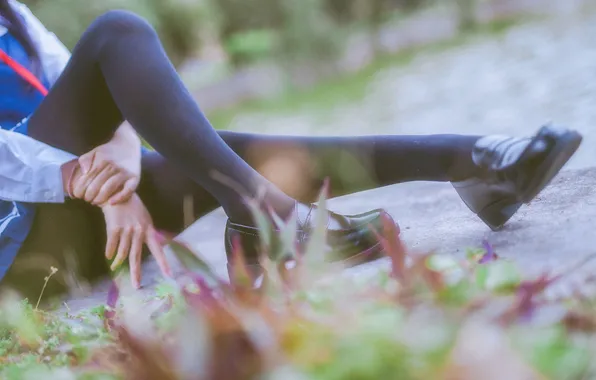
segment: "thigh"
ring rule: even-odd
[[[44,299],[67,292],[71,287],[75,287],[81,283],[92,282],[108,273],[108,266],[104,257],[105,237],[105,226],[101,211],[97,208],[80,201],[68,201],[63,204],[39,204],[36,213],[32,228],[8,273],[2,280],[2,285],[13,288],[33,302],[37,299],[44,285],[45,278],[50,273],[51,267],[56,267],[59,271],[49,279],[44,294]]]
[[[219,207],[219,203],[212,195],[189,178],[178,168],[169,162],[157,152],[151,151],[144,151],[142,158],[142,171],[141,180],[138,190],[139,195],[147,207],[153,219],[156,228],[177,234],[183,231],[189,222],[195,220]]]
[[[28,125],[28,134],[38,140],[76,155],[81,155],[106,142],[112,137],[114,132],[124,121],[122,114],[116,105],[97,62],[97,56],[101,46],[101,38],[93,37],[94,31],[87,31],[74,49],[71,59],[58,79],[40,105],[29,118]]]

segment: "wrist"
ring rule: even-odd
[[[114,204],[109,202],[106,202],[102,204],[97,205],[104,213],[116,208],[121,208],[122,206],[126,207],[129,206],[135,202],[139,201],[140,199],[137,193],[133,193],[130,197],[130,198],[125,201],[118,203]]]
[[[72,194],[72,184],[80,174],[78,159],[67,162],[61,166],[61,170],[63,190],[65,195],[72,199],[74,197]]]

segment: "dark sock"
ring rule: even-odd
[[[375,151],[375,161],[380,163],[375,166],[377,179],[383,185],[394,183],[396,178],[399,182],[414,181],[457,181],[466,179],[478,175],[478,169],[472,160],[472,149],[480,137],[476,136],[445,134],[438,135],[416,136],[411,135],[401,136],[387,136],[374,143]]]
[[[370,189],[410,181],[456,181],[472,177],[477,174],[477,167],[472,161],[471,155],[472,149],[479,137],[462,135],[428,135],[422,136],[392,135],[340,137],[281,136],[220,131],[219,134],[232,149],[251,165],[261,171],[267,171],[270,162],[284,162],[288,170],[279,169],[277,177],[274,173],[272,181],[288,183],[289,188],[283,190],[304,202],[312,202],[317,196],[326,177],[330,179],[332,196],[339,196]],[[284,177],[288,171],[299,178],[289,182]]]

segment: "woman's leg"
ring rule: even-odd
[[[243,160],[266,177],[275,185],[302,202],[308,203],[316,201],[325,178],[330,178],[331,197],[339,196],[386,185],[415,180],[442,181],[454,181],[472,176],[477,167],[470,164],[470,150],[476,138],[456,135],[341,137],[309,137],[277,136],[219,131],[220,136]],[[182,171],[157,152],[150,152],[143,155],[141,183],[139,187],[139,194],[148,208],[158,228],[175,233],[183,230],[185,216],[192,221],[219,207],[217,199],[191,179]],[[185,199],[191,199],[192,210],[185,209]]]
[[[266,190],[266,202],[282,215],[287,215],[293,210],[295,202],[260,175],[230,149],[213,129],[183,84],[165,53],[156,33],[146,21],[131,13],[120,11],[112,11],[98,18],[86,31],[74,50],[70,62],[45,99],[29,120],[29,135],[76,154],[83,154],[101,143],[109,140],[120,123],[125,119],[158,151],[187,175],[216,197],[230,218],[243,223],[250,223],[252,218],[243,200],[234,189],[213,178],[214,172],[223,175],[241,186],[248,197],[256,197],[261,191]],[[73,135],[79,136],[77,146],[67,146]],[[38,137],[43,134],[45,139]]]
[[[376,187],[413,180],[454,181],[471,177],[477,169],[469,160],[471,148],[477,138],[456,135],[406,136],[335,137],[324,138],[310,137],[276,136],[219,131],[220,136],[242,159],[273,182],[277,186],[304,202],[314,202],[326,177],[330,178],[332,196],[339,196]],[[194,220],[219,207],[217,199],[195,182],[174,164],[155,151],[143,154],[141,182],[138,191],[149,210],[158,228],[177,234],[184,228],[184,212],[192,213],[188,219]],[[185,199],[191,199],[192,210],[185,210]]]
[[[197,219],[218,208],[220,205],[216,198],[203,188],[198,185],[180,169],[168,161],[157,152],[145,152],[142,158],[142,170],[141,181],[137,191],[151,215],[157,229],[175,234],[179,234],[187,227],[189,222],[193,222]]]
[[[371,136],[337,137],[281,136],[220,131],[219,135],[239,156],[286,193],[303,202],[312,202],[316,199],[325,179],[329,179],[331,197],[340,196],[374,188],[411,181],[457,181],[470,178],[477,174],[479,167],[473,163],[471,152],[479,137],[459,135],[427,135],[421,136],[379,135]]]
[[[280,138],[215,132],[184,86],[164,52],[156,33],[145,21],[128,12],[113,11],[97,19],[84,34],[75,48],[70,62],[49,94],[29,120],[29,132],[31,136],[47,143],[80,155],[109,140],[124,118],[175,167],[215,197],[231,219],[238,223],[251,224],[251,216],[243,201],[236,191],[213,177],[215,171],[241,185],[247,196],[256,197],[262,189],[266,189],[265,202],[283,217],[293,210],[295,201],[252,168],[241,156],[250,160],[251,148],[255,142],[273,147],[297,143],[314,156],[319,168],[311,179],[312,187],[319,187],[321,178],[326,175],[340,179],[342,171],[336,167],[340,157],[355,153],[359,161],[373,162],[363,167],[365,177],[372,170],[371,181],[340,180],[336,194],[412,179],[448,179],[446,162],[452,163],[458,157],[469,156],[473,138],[457,136],[445,137],[381,137],[338,139]],[[402,171],[416,152],[416,158],[424,156],[426,165],[412,167],[412,172]],[[372,161],[365,159],[369,152],[373,154]],[[312,194],[307,195],[302,198],[312,198]]]

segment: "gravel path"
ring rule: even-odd
[[[392,133],[409,134],[448,133],[481,134],[498,133],[518,135],[532,133],[543,123],[550,122],[578,129],[585,134],[587,147],[596,142],[596,20],[596,12],[582,15],[572,14],[553,19],[515,27],[502,36],[480,37],[471,43],[445,51],[421,54],[407,66],[382,70],[371,80],[367,97],[357,104],[342,104],[321,114],[295,114],[279,115],[242,114],[235,117],[232,128],[237,129],[286,134],[363,134]],[[575,167],[591,166],[596,162],[596,151],[584,148],[571,163]]]

